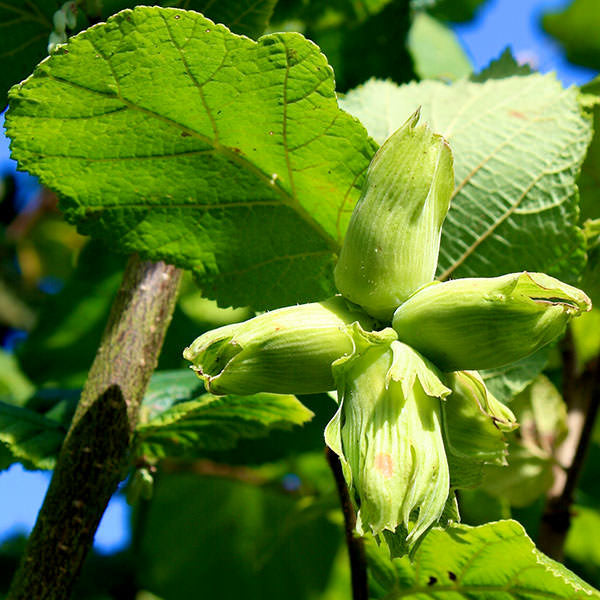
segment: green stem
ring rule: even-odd
[[[84,560],[92,545],[95,532],[108,502],[123,477],[143,395],[155,366],[174,307],[181,272],[173,266],[142,261],[134,254],[128,263],[99,348],[89,374],[70,428],[63,444],[52,480],[24,555],[8,594],[8,600],[64,600],[69,597]]]

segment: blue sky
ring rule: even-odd
[[[566,60],[560,46],[542,31],[540,24],[540,15],[549,10],[557,10],[567,5],[570,0],[489,0],[471,23],[456,26],[455,31],[474,64],[476,70],[480,70],[501,53],[506,46],[511,46],[514,54],[518,59],[532,62],[535,67],[543,72],[554,70],[564,85],[581,84],[588,81],[596,74],[591,70],[570,65]],[[17,464],[10,469],[0,474],[0,543],[19,533],[27,533],[32,527],[49,482],[49,473],[26,472]],[[122,495],[118,494],[111,501],[96,535],[95,546],[98,551],[111,552],[121,549],[129,543],[129,509]],[[8,159],[8,145],[6,139],[0,136],[0,175],[7,170],[14,171],[14,164]],[[25,173],[20,176],[24,194],[20,201],[24,204],[31,195],[34,183]]]
[[[517,59],[531,61],[534,67],[543,72],[555,70],[559,78],[565,85],[582,84],[590,80],[596,74],[592,70],[569,64],[559,44],[543,31],[540,24],[541,14],[550,11],[558,11],[569,4],[571,0],[488,0],[472,22],[455,26],[455,31],[477,70],[484,67],[510,45]]]

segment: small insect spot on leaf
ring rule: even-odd
[[[176,14],[178,15],[175,15],[174,17],[176,20],[180,19],[180,15]]]
[[[271,136],[275,134],[274,133],[273,131],[269,131],[269,135]]]
[[[437,584],[437,578],[433,576],[430,576],[427,585],[429,586],[433,586],[436,582]]]
[[[274,173],[271,176],[270,183],[271,185],[275,185],[276,181],[279,179],[278,174]]]
[[[239,154],[243,153],[242,152],[241,149],[236,147],[232,147],[231,149],[234,153]]]
[[[205,31],[206,33],[210,33],[212,31],[210,29],[206,29]]]
[[[181,133],[181,137],[190,137],[191,135],[192,134],[186,131],[184,131]]]
[[[448,571],[448,576],[451,581],[456,581],[457,577],[457,576],[454,572],[450,571]]]

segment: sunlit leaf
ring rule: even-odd
[[[6,118],[13,153],[21,168],[29,170],[62,196],[61,206],[69,220],[77,222],[81,231],[105,239],[126,252],[136,251],[151,259],[163,259],[194,270],[202,282],[205,294],[225,304],[271,306],[324,297],[333,291],[331,276],[333,255],[341,239],[375,147],[360,124],[337,107],[332,71],[316,46],[296,33],[271,34],[253,42],[209,21],[195,12],[142,7],[122,12],[102,24],[78,35],[37,68],[32,78],[11,92],[11,108]]]
[[[499,521],[476,527],[457,525],[446,530],[437,529],[430,532],[416,551],[411,562],[408,558],[396,559],[391,563],[373,543],[368,544],[368,554],[371,567],[373,597],[389,600],[404,599],[467,600],[488,598],[512,600],[538,600],[542,598],[572,600],[599,598],[600,594],[562,565],[550,559],[537,550],[521,525],[515,521]]]

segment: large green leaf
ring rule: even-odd
[[[600,69],[600,40],[598,34],[600,26],[600,4],[595,0],[573,0],[564,10],[545,14],[542,20],[544,29],[558,40],[565,49],[568,60],[595,69]]]
[[[492,276],[525,270],[542,271],[570,281],[576,280],[585,262],[585,247],[582,233],[578,226],[578,210],[575,180],[591,137],[591,123],[583,113],[575,88],[563,89],[553,75],[532,75],[490,80],[483,83],[460,81],[452,85],[427,81],[398,87],[390,82],[372,81],[348,94],[342,103],[343,107],[360,118],[375,139],[381,142],[398,127],[421,104],[423,119],[449,140],[455,158],[456,188],[451,208],[444,225],[438,270],[438,277]]]
[[[316,46],[298,34],[271,34],[256,42],[236,35],[196,13],[172,9],[141,7],[121,13],[75,37],[35,70],[33,77],[12,90],[6,122],[18,166],[33,173],[62,196],[61,207],[82,232],[106,239],[124,251],[137,251],[151,259],[163,259],[196,271],[207,294],[225,304],[251,304],[260,308],[324,297],[332,292],[332,253],[337,250],[375,146],[360,123],[337,108],[332,71]]]
[[[0,58],[2,62],[0,73],[0,108],[4,106],[6,94],[9,88],[30,74],[34,66],[46,56],[49,36],[53,28],[53,13],[63,5],[63,0],[27,0],[20,2],[6,0],[0,3]],[[205,14],[216,22],[225,23],[235,32],[255,38],[264,31],[277,0],[228,0],[224,2],[214,2],[214,0],[166,0],[156,3],[196,10]],[[130,0],[105,0],[101,2],[79,3],[77,31],[100,19],[105,19],[115,12],[127,8],[131,8],[137,4]]]
[[[240,438],[253,438],[265,436],[273,429],[288,429],[295,425],[300,425],[310,420],[314,414],[301,404],[293,395],[259,394],[248,396],[214,396],[202,393],[195,395],[194,399],[173,402],[171,407],[155,415],[146,422],[139,425],[136,431],[136,442],[138,446],[138,453],[148,458],[162,458],[166,456],[190,455],[203,455],[208,450],[222,450],[232,448]],[[195,380],[194,375],[189,371],[186,376]],[[184,397],[189,395],[185,389]],[[154,399],[153,406],[157,405]]]
[[[14,462],[20,462],[29,469],[50,469],[54,467],[55,459],[67,429],[55,421],[26,408],[15,406],[0,402],[0,442],[9,454],[2,453],[0,467],[5,468]]]
[[[414,554],[412,564],[407,558],[397,559],[391,563],[372,542],[367,546],[372,578],[373,597],[393,600],[402,598],[420,600],[457,600],[461,599],[534,600],[545,598],[572,600],[600,598],[600,594],[562,565],[550,559],[538,551],[519,523],[510,520],[494,522],[477,527],[458,525],[445,530],[435,529],[428,534]]]

